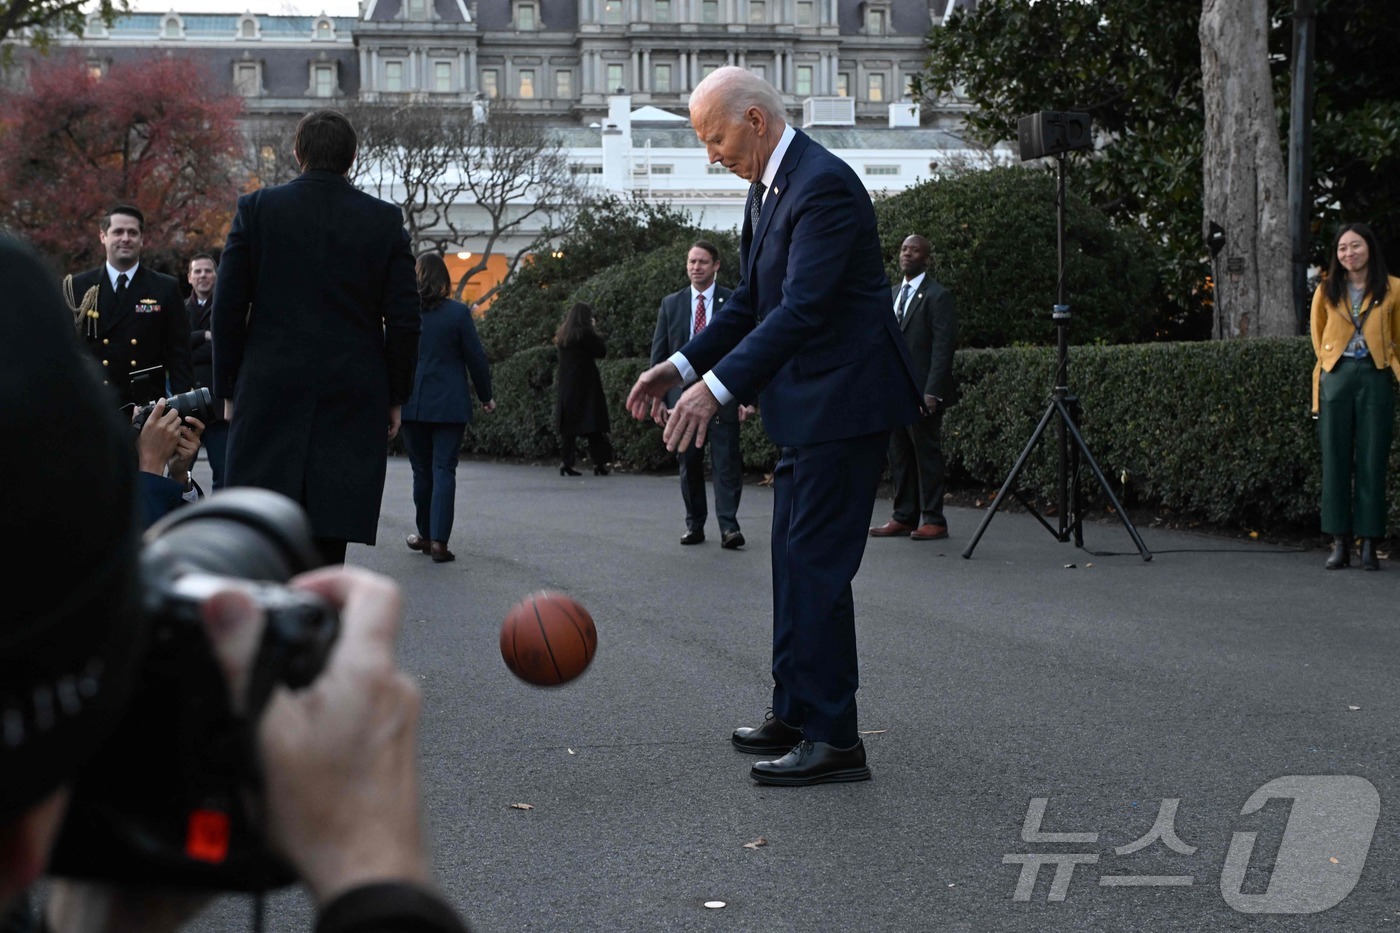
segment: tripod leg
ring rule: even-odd
[[[1057,399],[1052,402],[1052,407],[1056,408],[1098,481],[1124,526],[1134,541],[1144,561],[1150,561],[1152,556],[1107,481],[1070,416],[1068,411]]]
[[[976,532],[962,555],[965,559],[969,559],[983,534],[1014,484],[1035,446],[1038,442],[1050,420],[1056,411],[1056,405],[1054,401],[1046,410],[1040,421],[997,495],[988,509]]]

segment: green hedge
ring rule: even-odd
[[[1320,483],[1320,455],[1310,407],[1312,352],[1306,337],[1223,342],[1071,347],[1068,385],[1081,401],[1080,427],[1090,450],[1125,506],[1167,507],[1183,517],[1260,531],[1317,526]],[[944,424],[944,444],[952,487],[996,490],[1006,478],[1048,405],[1055,362],[1054,348],[959,350],[954,361],[963,400],[948,411]],[[511,357],[492,370],[499,408],[492,416],[479,415],[467,434],[466,449],[483,455],[550,460],[559,452],[553,425],[555,351],[541,347]],[[637,471],[670,471],[675,459],[663,449],[656,425],[634,421],[623,408],[627,392],[648,361],[644,358],[606,359],[599,365],[612,416],[612,439],[620,462]],[[1021,473],[1019,488],[1044,503],[1055,501],[1057,444],[1052,422]],[[746,424],[741,435],[746,470],[770,473],[778,454],[761,427],[761,418]],[[1392,448],[1389,483],[1389,527],[1400,532],[1400,447]],[[1107,504],[1086,464],[1083,478],[1092,503]]]

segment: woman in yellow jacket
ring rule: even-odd
[[[1389,370],[1400,378],[1400,358],[1396,344],[1400,337],[1400,279],[1389,276],[1374,234],[1365,224],[1351,223],[1340,228],[1325,279],[1316,290],[1311,309],[1311,338],[1318,361],[1313,374],[1313,410],[1317,413],[1323,462],[1321,515],[1322,531],[1333,536],[1334,547],[1325,565],[1328,570],[1349,567],[1353,535],[1361,537],[1360,562],[1365,570],[1380,570],[1374,542],[1386,534],[1386,470],[1392,438],[1395,408],[1394,380]]]

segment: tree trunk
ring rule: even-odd
[[[1203,0],[1200,28],[1205,125],[1203,233],[1208,234],[1212,220],[1225,230],[1224,245],[1214,259],[1215,337],[1291,336],[1297,333],[1291,289],[1288,229],[1288,200],[1281,141],[1272,92],[1267,43],[1268,17],[1267,0]]]

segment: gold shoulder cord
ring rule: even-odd
[[[73,313],[75,328],[79,335],[96,338],[97,334],[97,322],[99,315],[97,308],[99,289],[98,285],[90,287],[83,297],[82,302],[76,304],[73,288],[73,275],[67,275],[63,281],[63,291],[66,302]]]

